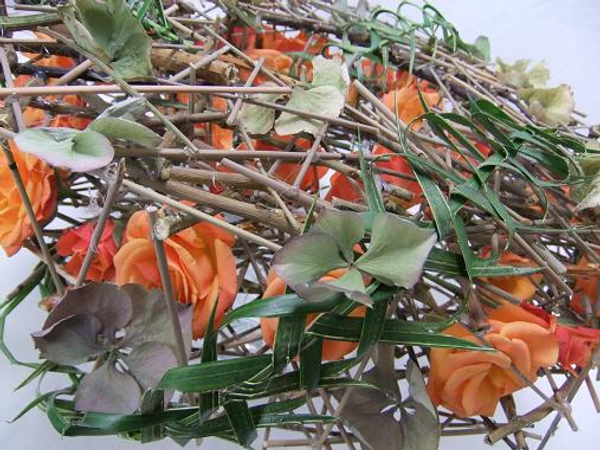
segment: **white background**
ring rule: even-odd
[[[480,34],[486,34],[491,39],[493,55],[509,61],[520,58],[544,59],[551,70],[551,84],[568,83],[574,88],[577,109],[589,114],[588,123],[600,123],[600,35],[598,28],[600,21],[600,2],[593,0],[434,0],[433,4],[439,7],[449,20],[455,24],[467,41],[472,41]],[[5,423],[35,396],[34,385],[13,393],[14,387],[29,374],[27,370],[11,366],[0,356],[0,445],[8,449],[68,449],[103,450],[140,448],[137,444],[111,438],[62,439],[53,430],[42,412],[35,410],[12,425]],[[552,450],[567,448],[598,449],[600,416],[596,414],[586,391],[583,387],[574,404],[574,417],[581,430],[575,434],[562,422],[556,436],[546,448]],[[14,314],[7,325],[7,343],[22,360],[33,361],[37,358],[29,333],[40,328],[45,314],[37,308],[37,298],[32,295]],[[0,299],[10,292],[32,270],[36,260],[24,251],[10,259],[0,254]],[[487,448],[479,436],[466,438],[444,438],[441,448],[446,450]],[[518,397],[519,412],[523,414],[541,401],[528,391]],[[213,450],[234,448],[233,444],[207,439],[205,448]],[[148,450],[171,449],[177,448],[176,444],[165,441],[145,446]],[[397,2],[382,0],[384,6],[393,7]],[[51,381],[46,387],[53,387]]]

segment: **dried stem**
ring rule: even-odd
[[[121,160],[118,164],[114,178],[109,184],[104,204],[96,223],[89,243],[88,248],[75,283],[75,287],[80,287],[84,282],[97,250],[97,247],[101,239],[108,219],[115,200],[117,196],[124,176],[125,168],[124,160]]]
[[[166,304],[170,319],[177,352],[177,360],[179,366],[187,366],[188,362],[188,356],[187,354],[180,322],[179,319],[178,306],[173,294],[173,288],[163,241],[156,233],[158,207],[150,204],[146,209],[151,232],[151,236],[153,243],[155,252]]]
[[[223,229],[257,244],[265,247],[274,251],[280,250],[281,246],[268,240],[216,218],[175,200],[167,196],[160,194],[153,190],[137,184],[129,180],[125,179],[122,184],[133,192],[152,200],[170,206],[194,217],[198,219],[209,223]]]

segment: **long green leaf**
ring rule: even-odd
[[[448,233],[452,226],[453,219],[447,202],[438,185],[416,168],[413,168],[416,177],[421,187],[433,214],[438,234],[440,240],[444,238]]]
[[[201,364],[205,364],[217,360],[217,341],[218,333],[213,331],[213,327],[214,319],[218,305],[218,301],[213,305],[205,333],[202,349]],[[199,395],[199,406],[200,420],[202,421],[208,417],[214,411],[219,407],[219,393],[215,391],[205,392]]]
[[[194,422],[186,423],[183,421],[180,423],[168,423],[167,428],[169,434],[173,437],[179,436],[180,437],[186,436],[190,438],[197,438],[218,435],[231,431],[231,425],[226,414],[221,416],[207,421],[203,423]],[[292,411],[302,406],[305,403],[303,398],[292,399],[254,406],[250,408],[253,421],[260,426],[263,417],[272,416]]]
[[[182,367],[178,367],[167,371],[159,383],[158,388],[167,390],[174,389],[184,392],[207,392],[225,388],[240,383],[249,379],[258,373],[271,363],[271,355],[262,355],[233,359],[210,362]]]
[[[382,334],[384,330],[385,320],[388,304],[388,297],[376,301],[372,307],[367,309],[362,325],[357,353],[359,358],[364,357],[370,354],[373,348],[381,338]]]
[[[299,372],[295,371],[274,379],[261,385],[257,385],[251,390],[247,389],[243,391],[233,391],[228,394],[231,398],[238,398],[250,400],[265,398],[281,394],[302,391]],[[343,377],[333,378],[327,378],[322,376],[316,387],[326,389],[330,388],[351,387],[375,388],[369,384],[356,379]],[[352,360],[347,362],[346,369],[356,364],[356,361]]]
[[[374,179],[372,168],[368,167],[361,148],[359,152],[361,175],[365,191],[368,206],[370,210],[381,213],[385,212],[385,207],[382,200]]]
[[[300,354],[300,386],[309,393],[315,390],[319,382],[321,370],[322,353],[323,343],[321,338],[313,338],[310,343],[303,348]]]
[[[277,328],[273,350],[273,370],[277,373],[282,371],[289,363],[289,362],[299,354],[305,327],[306,316],[301,315],[290,317],[283,317],[279,319],[279,323]]]
[[[257,437],[256,427],[246,401],[242,400],[230,400],[225,403],[224,406],[228,418],[239,443],[245,447],[249,447]]]
[[[165,411],[148,414],[120,415],[91,412],[86,413],[80,423],[81,427],[94,428],[117,433],[140,430],[140,429],[166,423],[172,421],[179,420],[197,413],[197,408],[189,408],[173,409]]]
[[[466,340],[444,335],[439,333],[431,332],[424,328],[420,331],[415,329],[414,325],[407,326],[406,322],[389,319],[385,321],[385,325],[379,342],[392,343],[402,345],[451,348],[486,351],[494,350],[489,348],[478,345]],[[306,333],[311,334],[327,339],[350,341],[359,341],[364,319],[351,317],[340,317],[324,316],[321,320],[317,321]]]
[[[311,302],[301,298],[296,294],[286,294],[279,296],[262,299],[258,299],[234,309],[227,314],[221,324],[221,328],[226,326],[237,320],[248,318],[269,317],[302,316],[307,314],[327,312],[333,309],[340,301],[339,296],[335,296],[327,300],[320,302]]]

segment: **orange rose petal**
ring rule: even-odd
[[[376,167],[388,169],[408,175],[414,176],[414,173],[407,160],[403,157],[394,153],[385,147],[379,144],[376,144],[373,149],[373,155],[384,155],[386,154],[395,155],[386,161],[382,160],[375,163]],[[381,178],[386,182],[408,190],[414,194],[411,201],[405,201],[403,206],[407,208],[419,203],[421,199],[422,190],[419,183],[416,181],[405,179],[388,174],[381,174]]]
[[[517,339],[509,339],[503,336],[497,334],[488,337],[488,342],[501,352],[509,356],[512,363],[521,373],[531,379],[532,366],[531,355],[528,346],[524,341]]]
[[[462,406],[466,416],[480,415],[487,416],[493,416],[501,394],[488,380],[486,371],[473,376],[465,384],[462,396]]]
[[[230,247],[222,241],[217,239],[215,242],[216,268],[221,296],[226,297],[225,305],[227,304],[226,308],[230,306],[238,291],[237,286],[236,261],[235,258],[231,252]]]
[[[33,230],[19,193],[14,183],[10,169],[6,163],[6,159],[3,154],[0,158],[0,243],[9,257],[15,254],[21,247],[24,240],[33,236]],[[41,160],[33,155],[21,153],[13,140],[9,140],[9,145],[27,192],[37,220],[42,223],[50,219],[56,207],[57,194],[54,170]]]
[[[361,203],[364,197],[361,191],[356,187],[358,186],[363,187],[358,181],[356,185],[350,181],[348,177],[337,171],[330,179],[331,188],[330,189],[326,196],[326,201],[331,201],[336,198],[356,203]]]
[[[213,241],[217,239],[225,243],[229,247],[233,246],[235,240],[235,236],[229,232],[208,223],[201,223],[194,226],[193,228],[196,234],[203,237],[201,239]],[[216,216],[220,218],[222,217]]]
[[[533,360],[536,365],[545,366],[549,366],[555,364],[558,358],[558,344],[552,333],[548,329],[532,323],[518,321],[506,324],[502,330],[502,335],[510,337],[512,339],[518,339],[526,342],[529,349],[533,356]]]
[[[196,339],[204,337],[210,316],[216,301],[217,303],[217,308],[215,312],[214,325],[214,329],[217,329],[223,317],[225,309],[222,305],[219,296],[219,291],[218,280],[214,279],[210,288],[202,302],[197,302],[194,306],[194,312],[192,325],[193,327],[193,337]]]
[[[463,393],[463,387],[462,385],[478,374],[484,373],[490,369],[491,364],[487,363],[479,363],[462,367],[456,370],[449,376],[444,384],[444,390],[441,396],[443,401],[442,404],[454,405],[455,408],[459,408],[462,412],[462,402],[461,398]]]
[[[237,285],[230,280],[237,280],[235,260],[231,251],[231,246],[234,242],[233,236],[209,224],[197,224],[178,233],[165,240],[165,248],[169,273],[173,287],[173,293],[178,302],[194,304],[194,338],[202,337],[215,301],[219,300],[215,321],[215,327],[220,323],[226,310],[233,302],[237,294]],[[129,220],[124,237],[125,243],[117,252],[114,258],[117,284],[123,284],[132,282],[141,284],[148,288],[161,287],[161,282],[152,241],[149,235],[148,221],[144,212],[140,211],[133,214]],[[217,239],[216,236],[222,236],[224,240]]]
[[[115,256],[114,263],[117,271],[116,284],[136,283],[141,284],[147,287],[156,286],[161,282],[159,278],[152,276],[150,278],[143,276],[143,273],[138,266],[137,262],[142,261],[146,263],[149,261],[151,265],[155,259],[155,255],[154,250],[150,241],[143,239],[133,239],[121,247]]]
[[[539,325],[540,327],[547,328],[550,326],[549,322],[538,316],[528,311],[520,305],[515,305],[504,301],[501,306],[490,310],[488,314],[489,319],[507,323],[510,322],[520,321],[532,323]]]
[[[279,319],[277,318],[271,318],[265,317],[261,319],[260,324],[261,328],[261,332],[263,340],[268,347],[272,348],[274,344],[276,330],[277,330]]]
[[[496,352],[459,351],[454,353],[444,361],[443,367],[439,368],[439,375],[445,378],[449,376],[461,368],[476,363],[490,363],[505,368],[510,367],[510,359],[500,353]],[[431,352],[437,352],[437,348]]]

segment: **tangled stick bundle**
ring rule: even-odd
[[[597,130],[581,123],[569,86],[548,87],[549,70],[526,61],[490,63],[490,43],[482,37],[469,44],[433,5],[401,3],[397,10],[310,0],[289,2],[206,1],[146,2],[75,0],[69,3],[13,5],[1,18],[3,162],[0,171],[0,243],[8,256],[27,249],[41,262],[2,304],[2,323],[38,287],[49,316],[31,336],[42,361],[22,362],[4,344],[1,348],[11,362],[32,368],[27,384],[51,372],[65,373],[63,390],[43,391],[34,401],[65,436],[118,435],[145,443],[169,437],[182,446],[194,438],[214,436],[248,447],[262,442],[263,448],[293,446],[436,450],[442,436],[484,434],[488,444],[505,443],[512,449],[543,448],[561,421],[576,429],[569,404],[582,387],[597,401],[593,378],[599,361],[598,278],[600,240],[596,223],[600,158]],[[539,406],[527,412],[512,395],[525,388],[539,398]],[[556,416],[548,429],[531,428],[551,413]]]

